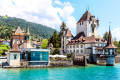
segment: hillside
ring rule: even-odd
[[[18,25],[18,21],[19,21],[19,25],[21,28],[22,29],[26,30],[27,24],[28,23],[29,25],[30,32],[32,36],[42,37],[43,38],[47,38],[51,37],[51,36],[55,30],[56,29],[53,29],[49,27],[39,24],[35,23],[32,22],[27,22],[26,20],[18,18],[5,16],[0,16],[0,25],[5,25],[3,26],[14,28],[16,29]]]

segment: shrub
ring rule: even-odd
[[[54,61],[56,61],[56,59],[54,58],[51,59]]]
[[[59,52],[58,48],[55,48],[55,49],[52,54],[52,55],[59,54]]]
[[[71,59],[73,58],[68,58],[69,61],[73,60]]]
[[[67,54],[67,58],[71,58],[71,54],[69,54],[71,53]]]

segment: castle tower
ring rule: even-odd
[[[61,43],[62,53],[61,54],[67,53],[67,45],[68,41],[70,41],[73,37],[73,36],[70,30],[68,29],[67,29],[63,31],[63,36],[61,38]]]
[[[13,29],[11,39],[11,44],[10,42],[11,48],[12,48],[16,40],[18,44],[23,42],[24,38],[24,34],[19,25],[18,27],[15,32],[15,29]]]
[[[25,49],[26,50],[32,48],[34,48],[31,43],[30,39],[30,35],[28,23],[27,26],[26,31],[24,37],[24,42],[20,45],[20,49]]]
[[[24,38],[24,40],[29,40],[30,39],[30,35],[28,23],[27,25],[26,32]]]
[[[112,35],[110,30],[109,28],[109,32],[107,44],[105,47],[105,52],[106,50],[105,54],[107,57],[106,62],[106,66],[114,66],[115,59],[116,51],[117,47],[114,46],[112,39]]]
[[[76,24],[76,34],[77,34],[81,32],[85,32],[84,33],[86,37],[91,36],[98,36],[98,32],[99,20],[94,18],[96,17],[94,16],[88,11],[87,10]]]
[[[10,51],[7,55],[7,63],[10,65],[8,66],[14,67],[12,66],[16,67],[19,67],[20,65],[20,54],[21,52],[18,47],[17,41],[15,41],[15,42],[12,49]]]

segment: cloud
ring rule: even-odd
[[[72,15],[73,11],[74,13],[74,8],[71,6],[67,6],[63,7],[61,10],[61,8],[57,8],[58,13],[59,13],[61,18],[66,22],[67,27],[71,28],[72,29],[76,29],[76,20]]]
[[[118,27],[112,30],[112,35],[113,39],[116,38],[119,42],[120,38],[120,27]]]
[[[68,6],[73,5],[69,3],[71,2],[65,2],[63,3],[58,0],[55,0],[54,3],[59,5],[62,6]]]
[[[62,22],[63,19],[66,22],[67,26],[71,28],[75,27],[75,19],[72,15],[73,11],[74,13],[74,8],[72,6],[69,2],[63,2],[63,3],[58,0],[54,1],[52,0],[0,0],[0,15],[4,16],[5,15],[9,15],[7,16],[22,18],[28,21],[29,21],[42,24],[56,29],[58,27],[59,27]],[[57,5],[61,5],[62,7],[63,8],[56,6],[54,6],[53,3],[55,3]]]

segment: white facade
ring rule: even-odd
[[[83,21],[85,22],[77,23],[76,26],[76,34],[81,33],[79,32],[84,32],[84,33],[86,37],[94,35],[94,36],[98,36],[98,26],[96,22],[90,21]],[[92,25],[90,24],[94,24],[96,27],[94,29],[94,34],[92,31]]]
[[[75,50],[75,52],[77,55],[84,54],[89,54],[91,52],[87,49],[85,49],[91,46],[91,44],[76,44],[74,45],[67,45],[67,53],[73,53]]]
[[[12,67],[19,67],[20,65],[20,53],[19,52],[17,53],[18,52],[12,53],[13,52],[9,53],[8,52],[7,59],[7,63]]]
[[[63,49],[63,53],[62,54],[67,52],[67,45],[68,41],[69,41],[74,37],[70,37],[66,36],[66,32],[64,30],[64,36],[62,36],[61,41],[61,48]]]

